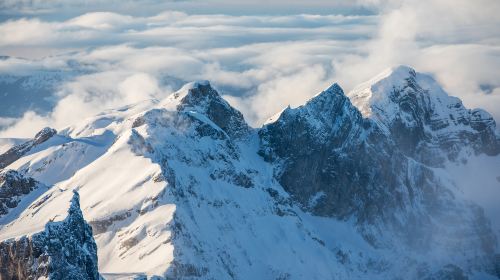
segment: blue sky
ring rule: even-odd
[[[410,65],[418,71],[432,73],[449,93],[462,98],[466,106],[486,108],[500,121],[500,20],[496,13],[500,10],[499,0],[463,1],[380,1],[376,0],[356,1],[155,1],[148,0],[124,1],[3,0],[0,5],[0,55],[10,56],[0,61],[0,75],[27,76],[46,71],[61,71],[63,77],[50,99],[54,105],[45,112],[36,112],[28,109],[15,118],[0,115],[1,137],[31,136],[41,126],[49,125],[59,128],[106,109],[150,98],[161,98],[169,94],[179,83],[202,79],[210,80],[234,106],[240,109],[251,123],[256,126],[288,104],[296,106],[336,81],[347,91],[389,67],[401,64]],[[4,98],[2,102],[15,102]]]

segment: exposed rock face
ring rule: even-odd
[[[40,144],[46,141],[54,135],[58,133],[57,132],[56,130],[49,127],[46,127],[44,128],[36,134],[33,140],[33,143],[36,145]]]
[[[2,169],[14,162],[20,158],[28,152],[34,147],[46,141],[58,132],[51,128],[46,127],[36,134],[33,139],[19,145],[13,147],[3,154],[0,155],[0,169]]]
[[[384,135],[374,122],[363,118],[357,109],[352,105],[339,86],[336,84],[312,99],[305,105],[295,109],[286,109],[276,122],[268,124],[259,132],[262,142],[261,154],[267,159],[280,164],[276,172],[276,176],[285,189],[293,195],[305,207],[320,215],[333,216],[344,218],[354,215],[362,222],[384,221],[395,214],[394,209],[402,209],[414,199],[415,188],[422,182],[432,181],[432,173],[417,164],[410,165],[389,138]],[[416,170],[410,172],[410,167]]]
[[[242,115],[239,111],[230,106],[225,100],[221,98],[215,89],[214,90],[206,80],[205,82],[198,82],[194,84],[192,88],[188,89],[187,95],[183,97],[178,106],[178,111],[186,111],[193,110],[204,115],[232,137],[236,137],[241,136],[248,132],[249,128]]]
[[[356,220],[366,239],[377,247],[391,247],[380,238],[381,231],[392,232],[414,250],[426,250],[433,247],[454,248],[458,250],[475,250],[484,256],[491,265],[497,242],[496,238],[482,212],[472,205],[458,201],[450,190],[446,188],[432,170],[423,164],[408,157],[405,148],[399,138],[394,140],[374,121],[364,118],[336,84],[312,99],[304,105],[295,109],[286,109],[276,121],[265,125],[259,133],[262,143],[260,153],[269,161],[275,163],[275,175],[285,190],[306,209],[317,215]],[[452,240],[442,240],[441,234],[453,236]]]
[[[434,166],[441,166],[445,160],[466,160],[467,154],[475,154],[484,153],[488,155],[496,155],[500,153],[500,140],[495,132],[496,124],[491,115],[480,109],[469,110],[464,107],[460,99],[447,95],[431,76],[418,73],[406,66],[400,66],[390,71],[378,79],[356,89],[348,94],[352,101],[363,112],[365,116],[377,122],[384,130],[388,132],[404,154],[426,164]]]
[[[0,173],[0,217],[8,213],[10,208],[15,208],[23,196],[28,194],[40,186],[40,183],[32,178],[23,176],[16,171],[12,170],[8,170]]]
[[[79,195],[75,191],[66,219],[60,222],[49,222],[46,226],[44,231],[28,236],[7,240],[0,242],[0,279],[36,279],[43,277],[50,279],[79,279],[83,280],[92,279],[100,279],[97,266],[97,248],[92,235],[92,231],[89,225],[85,222],[79,206]]]

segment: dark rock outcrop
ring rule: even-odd
[[[0,173],[0,217],[8,213],[10,208],[15,208],[18,204],[22,197],[28,194],[37,188],[40,187],[40,183],[30,177],[25,177],[20,174],[16,171],[12,170],[8,170]]]
[[[56,134],[57,134],[57,130],[47,127],[37,133],[34,138],[28,141],[18,145],[14,146],[4,153],[0,155],[0,169],[4,168],[16,161],[23,156],[28,152],[35,146],[43,143],[49,139]]]
[[[355,220],[363,233],[366,240],[375,246],[390,246],[390,244],[381,244],[377,234],[389,230],[399,237],[414,250],[423,250],[438,243],[449,248],[471,247],[489,256],[493,253],[496,243],[496,239],[483,213],[472,206],[459,201],[453,195],[442,183],[432,170],[423,164],[410,158],[402,151],[398,142],[394,140],[379,127],[377,123],[369,119],[364,119],[358,109],[352,105],[338,85],[334,85],[312,99],[304,105],[295,109],[287,108],[275,122],[267,124],[260,130],[261,146],[260,154],[268,161],[275,163],[275,176],[284,188],[304,209],[317,215]],[[444,245],[436,233],[441,231],[464,243],[454,241]],[[451,229],[455,229],[461,233],[455,235]]]
[[[0,242],[0,279],[36,279],[43,277],[50,279],[77,279],[81,280],[94,279],[102,279],[98,273],[97,258],[97,248],[92,235],[92,229],[84,220],[79,204],[79,195],[75,191],[66,219],[60,222],[48,222],[44,231],[28,236],[7,240]]]
[[[295,109],[286,109],[276,122],[267,125],[259,132],[262,142],[261,154],[269,161],[279,162],[282,168],[276,170],[276,176],[284,188],[305,207],[317,214],[345,218],[355,214],[362,222],[388,219],[394,213],[387,208],[401,208],[411,200],[412,186],[403,187],[406,178],[400,175],[400,168],[408,165],[390,140],[371,121],[364,119],[356,108],[352,105],[339,86],[336,84],[312,99],[305,105]],[[426,170],[420,170],[419,175],[421,182],[426,181]]]
[[[249,131],[249,127],[245,121],[242,114],[237,110],[230,106],[207,81],[194,83],[193,87],[189,88],[187,95],[182,98],[177,108],[180,111],[187,111],[192,110],[204,115],[219,127],[232,137],[238,137],[244,135]]]

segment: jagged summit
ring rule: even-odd
[[[376,122],[378,126],[395,140],[406,154],[430,165],[440,165],[447,159],[453,160],[462,159],[468,154],[484,153],[494,155],[500,153],[500,143],[496,134],[496,125],[492,116],[483,110],[465,108],[460,99],[447,94],[431,75],[419,73],[407,66],[399,66],[388,70],[356,88],[347,95],[364,116]],[[430,157],[421,155],[434,155]]]
[[[307,101],[304,105],[302,105],[297,108],[291,108],[291,106],[287,106],[281,111],[269,118],[264,122],[264,126],[272,123],[280,119],[280,116],[285,115],[292,115],[296,114],[300,112],[308,112],[308,114],[315,115],[315,117],[319,117],[327,115],[333,113],[339,105],[339,103],[344,103],[347,99],[342,88],[336,83],[335,83],[323,91],[320,92]]]
[[[411,75],[416,75],[417,71],[413,68],[409,66],[405,65],[400,65],[387,68],[378,74],[374,76],[368,80],[356,86],[353,91],[357,91],[366,87],[374,84],[389,77],[394,77],[391,79],[395,82],[400,81],[405,81],[403,80]]]
[[[333,83],[333,84],[323,91],[320,92],[311,98],[303,105],[298,107],[300,108],[320,106],[324,109],[328,109],[329,105],[335,106],[335,102],[339,102],[340,100],[344,100],[345,96],[343,89],[337,83]],[[318,107],[313,109],[319,109]]]
[[[338,83],[334,83],[326,89],[315,96],[311,99],[315,99],[319,97],[322,98],[333,94],[337,94],[344,95],[344,91],[343,90]]]
[[[226,132],[230,137],[240,137],[248,133],[250,128],[244,119],[243,115],[220,96],[218,92],[212,87],[208,81],[197,81],[185,85],[177,92],[173,94],[163,101],[161,106],[170,110],[175,110],[181,112],[195,112],[205,116],[216,125]]]
[[[212,86],[208,80],[200,80],[187,83],[180,88],[180,89],[169,96],[161,102],[162,105],[167,107],[173,105],[178,106],[183,104],[185,105],[198,106],[202,105],[203,101],[214,99],[223,99],[219,94]]]
[[[308,132],[307,136],[313,138],[312,141],[319,143],[323,143],[329,139],[349,139],[356,141],[362,140],[361,128],[366,125],[360,113],[351,103],[349,99],[345,96],[341,87],[336,83],[312,98],[303,105],[296,108],[287,108],[277,117],[275,122],[268,121],[264,126],[262,132],[282,125],[287,126],[293,123],[297,130],[306,129]]]
[[[180,101],[178,107],[179,110],[199,109],[203,112],[209,109],[209,106],[212,105],[212,102],[217,102],[222,104],[226,107],[230,107],[229,105],[210,84],[208,81],[199,81],[186,84],[186,85],[181,88],[180,93],[174,93],[174,95],[179,95],[179,99]]]
[[[336,83],[335,83],[328,88],[315,96],[308,101],[300,108],[309,108],[309,110],[315,111],[318,113],[325,112],[325,111],[329,112],[336,107],[341,103],[348,102],[350,103],[346,97],[342,88]]]

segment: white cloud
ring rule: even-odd
[[[245,116],[250,117],[251,120],[258,120],[258,125],[266,119],[288,106],[296,107],[300,105],[306,100],[326,88],[329,84],[329,79],[327,79],[327,72],[323,66],[318,64],[309,66],[292,73],[279,75],[272,78],[259,84],[257,88],[256,94],[246,98],[232,97],[227,97],[230,103],[241,109]]]
[[[43,128],[52,124],[49,119],[43,117],[31,111],[27,111],[23,116],[23,117],[18,120],[10,126],[0,132],[0,137],[5,138],[30,138],[34,136],[37,132]]]
[[[491,106],[492,95],[485,94],[480,89],[481,84],[487,84],[494,88],[500,87],[500,82],[497,70],[500,66],[500,28],[500,19],[496,13],[500,8],[500,2],[493,0],[467,1],[427,1],[405,0],[407,1],[384,1],[387,5],[380,17],[380,26],[377,36],[365,46],[366,56],[346,56],[333,63],[337,72],[336,78],[349,89],[386,68],[400,64],[410,65],[421,71],[432,73],[449,93],[463,99],[466,106],[487,108],[500,121],[500,106]]]
[[[231,102],[239,108],[253,125],[258,125],[286,105],[297,106],[333,82],[339,82],[346,91],[388,67],[398,64],[408,64],[420,71],[432,73],[451,94],[461,97],[467,106],[488,108],[499,121],[500,115],[498,100],[500,81],[498,74],[500,51],[499,19],[494,14],[499,4],[494,0],[480,0],[480,3],[464,1],[386,1],[369,0],[356,2],[354,9],[365,7],[378,11],[379,15],[319,15],[297,14],[277,16],[261,15],[238,16],[220,13],[203,15],[186,12],[167,11],[154,14],[128,15],[118,12],[92,12],[61,20],[46,20],[30,17],[0,22],[0,33],[13,35],[0,37],[0,53],[16,56],[30,55],[36,58],[0,60],[0,73],[24,74],[45,69],[71,71],[70,60],[77,63],[78,72],[75,78],[62,84],[58,94],[59,102],[45,118],[30,113],[14,126],[3,132],[2,136],[30,136],[36,129],[27,134],[28,128],[22,128],[31,123],[35,125],[48,124],[56,127],[68,124],[70,120],[77,119],[97,113],[101,110],[152,97],[161,97],[171,90],[167,83],[203,79],[211,80]],[[310,5],[322,10],[330,1],[316,1]],[[346,1],[340,1],[329,7],[350,6]],[[300,1],[291,1],[290,6],[300,7]],[[263,3],[242,3],[249,8]],[[483,93],[485,87],[490,94]]]
[[[133,17],[109,12],[96,12],[92,13],[89,13],[79,16],[68,21],[68,25],[94,29],[107,30],[114,29],[129,25],[136,21]]]
[[[0,39],[0,45],[15,45],[30,44],[34,45],[46,42],[47,41],[55,40],[56,36],[54,32],[54,28],[53,24],[41,21],[37,19],[23,19],[25,18],[14,21],[8,21],[0,25],[0,34],[8,34],[8,36],[2,36],[2,39]]]

